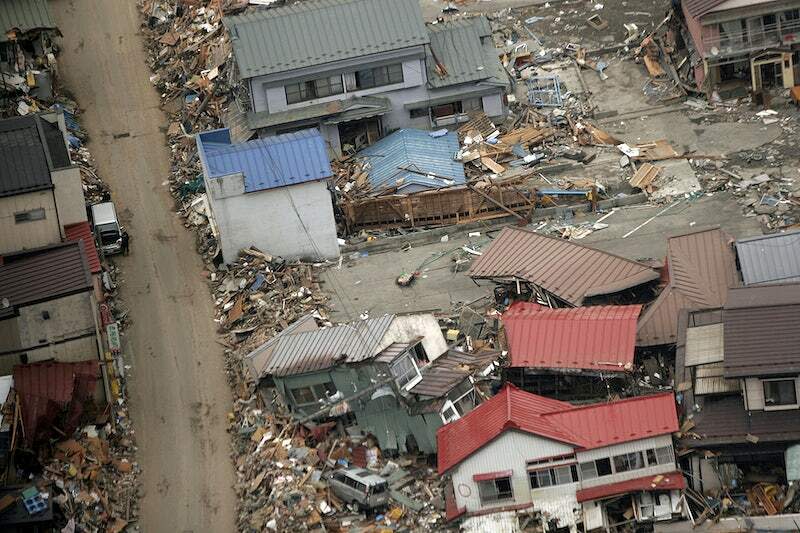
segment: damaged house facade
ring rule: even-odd
[[[448,350],[437,321],[431,314],[387,315],[332,327],[320,328],[312,315],[305,316],[247,356],[248,365],[264,396],[269,397],[275,392],[296,419],[307,422],[326,419],[336,421],[350,434],[375,437],[384,453],[418,451],[429,454],[436,452],[436,430],[445,423],[459,418],[471,410],[481,399],[474,385],[476,374],[490,366],[498,354],[469,355]]]
[[[241,249],[255,246],[266,253],[290,259],[302,258],[316,261],[337,258],[339,253],[332,199],[327,183],[332,173],[322,137],[317,130],[311,129],[240,143],[232,143],[228,128],[199,133],[196,138],[212,220],[219,240],[223,261],[229,263],[235,261]]]
[[[681,446],[697,452],[687,456],[692,470],[694,489],[704,493],[711,493],[722,488],[740,487],[754,473],[781,469],[778,481],[788,482],[800,480],[797,464],[800,453],[800,312],[800,283],[732,288],[728,294],[727,302],[722,309],[687,312],[683,314],[676,369],[676,381],[684,396],[683,402],[687,420]]]
[[[790,88],[795,85],[800,67],[800,0],[752,0],[744,2],[736,0],[682,0],[681,6],[687,29],[686,39],[694,48],[692,62],[697,87],[709,94],[715,89],[725,92],[740,86],[757,93],[763,90]]]
[[[247,122],[249,129],[262,137],[312,127],[320,129],[332,153],[339,154],[345,149],[356,150],[381,138],[385,133],[401,128],[415,127],[426,128],[446,126],[467,120],[468,112],[481,110],[495,118],[506,113],[504,95],[509,82],[493,44],[488,20],[482,16],[426,26],[417,0],[330,0],[325,2],[308,2],[225,18],[225,23],[230,35],[239,75],[249,89]]]
[[[40,98],[48,98],[52,95],[53,75],[55,63],[54,38],[60,34],[50,15],[47,0],[3,0],[0,4],[0,99],[19,93],[31,95]]]
[[[521,391],[508,384],[496,395],[459,420],[444,426],[438,433],[438,474],[449,476],[453,491],[449,519],[503,511],[529,509],[542,512],[545,521],[554,526],[572,531],[612,527],[620,522],[671,519],[678,511],[679,492],[687,483],[676,466],[671,433],[679,428],[672,392],[576,407],[570,404]],[[634,517],[623,516],[632,506]]]

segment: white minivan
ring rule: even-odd
[[[105,202],[92,205],[91,208],[92,220],[94,227],[94,231],[98,242],[104,255],[110,255],[122,252],[122,229],[119,223],[113,202]]]

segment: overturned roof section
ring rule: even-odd
[[[581,306],[586,298],[616,293],[658,279],[659,275],[655,270],[643,264],[568,241],[539,234],[527,229],[508,227],[503,230],[484,254],[474,261],[468,273],[472,277],[478,279],[515,278],[533,283],[562,300],[574,306]]]
[[[731,245],[733,240],[728,234],[717,228],[698,231],[670,238],[667,245],[667,266],[669,274],[669,283],[656,300],[645,311],[640,319],[637,337],[637,345],[648,346],[676,343],[677,339],[678,321],[679,312],[683,309],[706,309],[722,307],[726,300],[728,288],[739,285],[734,253]]]
[[[244,176],[245,192],[252,192],[293,185],[324,179],[333,176],[324,141],[318,130],[312,129],[270,137],[257,139],[232,145],[229,130],[225,128],[201,133],[196,138],[199,153],[204,172],[208,178],[212,179],[240,173]]]
[[[615,306],[597,306],[576,308],[552,309],[534,303],[516,302],[504,313],[502,318],[508,340],[512,367],[575,369],[601,371],[629,371],[633,365],[637,322],[641,305]]]
[[[789,374],[800,374],[800,284],[786,284],[730,289],[723,316],[724,326],[724,365],[726,378]]]
[[[238,67],[244,79],[283,72],[425,44],[429,41],[418,0],[317,0],[271,9],[265,9],[224,19],[229,31]]]
[[[93,289],[93,285],[82,241],[78,240],[46,247],[34,250],[3,256],[4,263],[0,268],[0,302],[8,301],[9,307],[14,308],[63,297]]]
[[[2,0],[0,3],[0,42],[8,41],[7,33],[14,28],[24,33],[36,29],[55,29],[56,26],[51,17],[48,7],[47,0]]]
[[[268,110],[247,113],[247,126],[253,130],[314,119],[324,118],[323,122],[327,125],[334,125],[342,122],[363,119],[381,115],[391,111],[391,104],[390,99],[376,96],[362,96],[314,104],[278,112],[272,112]]]
[[[430,45],[426,52],[427,77],[429,86],[436,88],[484,80],[503,85],[507,85],[507,77],[501,64],[492,37],[491,26],[485,16],[462,18],[429,25]],[[440,75],[436,68],[437,61],[445,67],[446,75]]]
[[[743,280],[746,286],[767,284],[800,282],[800,231],[793,231],[736,240],[736,250]]]
[[[0,197],[9,196],[40,190],[52,188],[51,170],[71,165],[63,135],[57,125],[50,123],[37,114],[0,120],[0,193]]]
[[[375,357],[384,347],[383,338],[394,320],[394,314],[328,328],[282,336],[263,369],[263,375],[286,376],[328,369],[338,363],[356,363]]]
[[[581,449],[589,449],[672,433],[678,429],[678,424],[673,393],[665,393],[579,407],[522,391],[511,385],[507,385],[500,393],[486,401],[462,418],[439,429],[437,433],[438,451],[438,472],[443,474],[507,430],[522,431],[569,444]]]
[[[428,397],[438,397],[448,392],[471,375],[482,371],[490,365],[500,356],[500,352],[494,351],[484,351],[473,354],[469,354],[455,350],[450,350],[419,370],[423,379],[409,390],[413,394]]]
[[[265,369],[274,350],[280,340],[284,337],[292,334],[313,331],[319,329],[313,314],[309,314],[303,316],[266,342],[247,354],[244,359],[247,366],[251,374],[254,379],[260,379],[266,376]]]
[[[647,491],[681,490],[687,487],[686,481],[681,472],[677,471],[671,473],[646,476],[618,482],[606,485],[602,485],[589,488],[581,489],[576,492],[576,500],[580,503],[634,492]]]
[[[369,167],[369,182],[374,193],[396,189],[400,192],[412,192],[429,189],[436,189],[452,185],[459,185],[465,182],[464,164],[453,159],[460,147],[456,132],[448,132],[444,135],[433,137],[430,132],[416,129],[401,129],[361,151],[359,155],[368,161]]]

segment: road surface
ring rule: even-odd
[[[159,97],[150,82],[135,0],[51,0],[50,9],[64,35],[58,70],[61,79],[85,110],[82,121],[91,138],[89,147],[96,160],[100,176],[110,184],[120,217],[132,236],[130,256],[117,259],[122,271],[122,298],[133,322],[126,334],[124,348],[130,371],[130,409],[136,431],[145,492],[141,507],[140,523],[142,532],[194,533],[235,531],[233,469],[225,420],[231,404],[231,393],[226,382],[221,348],[215,341],[213,302],[201,276],[202,262],[194,250],[194,236],[183,227],[165,185],[169,170],[169,151],[165,143],[166,118],[159,109]]]

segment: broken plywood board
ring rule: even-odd
[[[663,167],[658,167],[649,163],[644,163],[639,168],[634,175],[630,178],[629,183],[632,187],[638,188],[644,190],[648,188],[660,173]]]
[[[480,162],[487,168],[494,173],[498,174],[502,174],[506,169],[501,165],[494,161],[488,157],[481,157]]]
[[[666,139],[661,139],[655,141],[635,145],[634,148],[639,149],[639,155],[632,158],[636,160],[655,161],[680,157],[680,156]]]

